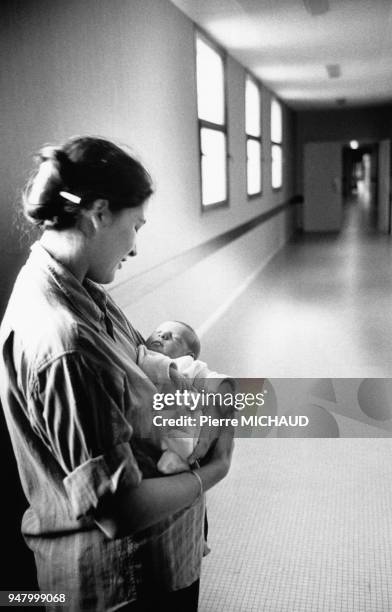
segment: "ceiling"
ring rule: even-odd
[[[298,110],[315,108],[348,107],[363,105],[383,104],[392,102],[392,0],[172,0],[172,2],[264,83],[292,108]]]

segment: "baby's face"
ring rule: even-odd
[[[146,341],[146,345],[148,349],[161,353],[171,358],[175,358],[191,354],[190,343],[192,340],[192,332],[179,322],[167,321],[158,326],[158,327],[150,336]]]

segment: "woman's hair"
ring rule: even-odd
[[[109,141],[93,137],[76,137],[68,140],[63,146],[46,146],[39,153],[40,165],[28,183],[23,194],[23,204],[25,217],[33,224],[58,229],[71,228],[75,223],[81,208],[88,209],[97,198],[107,199],[112,211],[136,207],[143,203],[153,192],[151,178],[143,165],[122,149]]]

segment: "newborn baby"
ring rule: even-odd
[[[177,358],[185,356],[190,356],[194,359],[198,359],[200,352],[200,342],[195,331],[190,326],[185,323],[177,321],[167,321],[158,326],[156,330],[150,335],[146,342],[146,346],[151,350],[161,353],[172,358]]]
[[[158,389],[164,391],[171,385],[176,382],[176,372],[180,373],[189,383],[189,388],[195,390],[204,390],[212,393],[234,391],[234,380],[226,376],[210,370],[205,362],[199,361],[200,347],[200,342],[195,331],[185,323],[177,321],[168,321],[159,325],[155,331],[150,335],[145,344],[138,347],[137,363],[156,385]],[[191,454],[197,442],[200,431],[200,426],[180,428],[172,428],[166,431],[161,440],[161,446],[163,453],[157,465],[159,471],[166,474],[179,472],[191,469],[187,460]],[[198,424],[201,412],[199,408],[190,412]],[[181,410],[190,410],[185,407]]]

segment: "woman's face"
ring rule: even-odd
[[[125,208],[115,212],[109,211],[107,222],[100,230],[87,274],[86,276],[93,281],[104,284],[113,281],[116,271],[121,268],[121,262],[126,260],[127,257],[136,255],[136,234],[146,221],[145,215],[146,203],[134,208]]]

